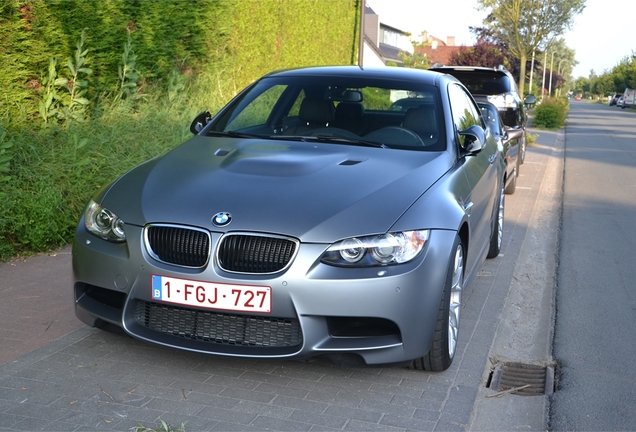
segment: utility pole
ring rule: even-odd
[[[553,97],[551,95],[552,79],[552,75],[553,63],[555,51],[553,51],[551,57],[551,63],[550,74],[549,91],[549,97]]]
[[[528,94],[532,94],[533,75],[534,64],[535,54],[535,50],[533,50],[532,55],[531,68],[529,85],[529,89]]]
[[[547,49],[544,53],[543,71],[543,75],[541,93],[541,100],[542,102],[544,97],[545,81],[546,68],[547,58]]]

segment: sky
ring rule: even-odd
[[[636,17],[636,0],[586,0],[586,6],[582,13],[575,17],[571,31],[567,31],[563,36],[568,47],[576,51],[576,60],[580,63],[574,67],[572,75],[576,78],[581,76],[588,77],[592,68],[597,75],[613,67],[626,57],[636,53],[636,36],[623,19],[622,29],[616,25],[625,17]],[[444,41],[449,36],[455,36],[456,45],[472,45],[476,40],[469,30],[469,26],[481,26],[486,13],[476,9],[477,0],[367,0],[367,4],[379,15],[381,22],[391,26],[411,33],[414,37],[423,31]]]

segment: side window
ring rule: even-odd
[[[482,117],[487,126],[493,134],[501,136],[503,135],[503,131],[498,116],[499,115],[497,111],[494,107],[482,105],[479,105]]]
[[[451,84],[448,89],[453,121],[456,132],[462,131],[467,129],[473,125],[481,125],[480,115],[477,108],[470,97],[463,88],[455,84]],[[459,135],[459,143],[463,148],[465,145],[465,137]]]
[[[301,90],[300,94],[299,94],[287,115],[289,116],[287,117],[297,117],[299,114],[302,101],[306,97],[305,92],[304,90]]]
[[[282,85],[277,85],[268,89],[250,101],[245,101],[241,103],[248,103],[241,111],[237,109],[238,115],[231,120],[224,130],[237,130],[266,124],[275,104],[279,99],[286,87]]]
[[[365,110],[378,110],[383,111],[390,110],[391,104],[392,106],[391,95],[392,91],[388,89],[382,88],[370,87],[366,87],[362,89],[364,105]]]

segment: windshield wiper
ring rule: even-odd
[[[212,130],[207,132],[207,136],[220,136],[236,138],[268,139],[275,140],[301,141],[306,142],[325,142],[357,145],[378,148],[390,148],[384,144],[361,139],[341,137],[326,135],[267,135],[251,134],[233,131],[216,131]]]
[[[324,135],[316,135],[314,136],[297,136],[293,138],[300,139],[307,142],[311,142],[315,141],[322,142],[326,142],[357,145],[378,148],[390,148],[384,144],[376,142],[361,139],[341,137]]]
[[[266,139],[271,138],[267,135],[251,134],[233,131],[221,131],[209,130],[206,135],[209,136],[222,136],[236,138],[251,138]]]

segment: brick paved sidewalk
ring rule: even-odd
[[[75,316],[73,309],[72,292],[71,248],[68,246],[53,253],[15,260],[0,264],[0,325],[3,330],[0,334],[0,364],[5,363],[46,344],[79,328],[83,325]]]

